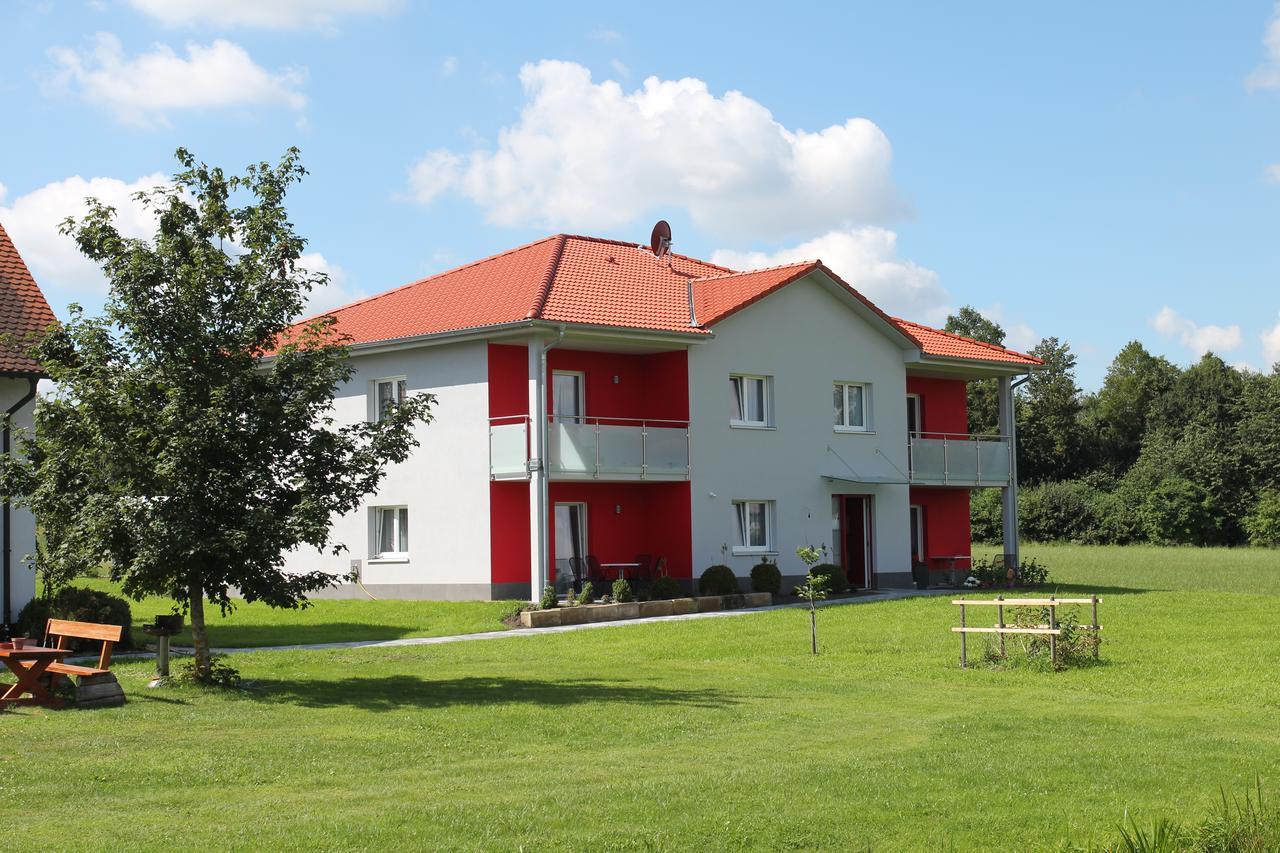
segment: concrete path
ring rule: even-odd
[[[227,654],[268,651],[292,651],[428,645],[487,640],[578,631],[625,627],[638,624],[733,617],[773,610],[807,608],[807,603],[790,603],[762,607],[682,615],[666,616],[542,628],[520,628],[497,631],[434,637],[420,637],[378,641],[353,641],[329,643],[211,649],[214,654]],[[894,600],[913,597],[957,594],[959,590],[947,589],[923,590],[881,590],[852,598],[820,602],[818,607],[831,607]],[[173,647],[174,653],[191,654],[190,648]]]

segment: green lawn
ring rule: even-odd
[[[1057,674],[1029,668],[958,670],[954,608],[942,597],[828,608],[819,614],[823,655],[807,657],[807,614],[798,610],[447,645],[312,652],[254,652],[233,658],[255,689],[236,693],[143,686],[151,665],[131,662],[118,669],[131,703],[121,709],[53,712],[24,709],[0,716],[0,825],[25,824],[32,847],[67,849],[204,847],[545,849],[549,848],[1058,849],[1062,842],[1109,838],[1124,815],[1198,817],[1225,790],[1242,793],[1260,774],[1272,793],[1280,757],[1280,553],[1029,546],[1065,582],[1060,592],[1103,591],[1103,664]]]
[[[515,602],[472,601],[468,602],[329,600],[313,600],[311,606],[295,610],[280,610],[262,604],[239,601],[233,612],[224,619],[214,607],[206,612],[212,646],[234,648],[441,636],[502,630],[508,627],[500,621],[518,606]],[[140,629],[157,615],[172,612],[172,602],[164,598],[148,597],[139,602],[130,600],[135,644],[152,642]],[[101,578],[79,578],[73,584],[120,594],[118,585]],[[191,645],[189,627],[173,641],[178,645]]]

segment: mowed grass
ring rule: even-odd
[[[306,608],[278,609],[259,603],[235,602],[235,608],[224,618],[216,608],[206,604],[206,616],[211,643],[214,647],[235,648],[428,637],[506,630],[503,618],[519,607],[518,603],[497,601],[443,602],[433,601],[391,601],[314,599]],[[155,615],[173,612],[173,601],[160,597],[147,597],[140,601],[129,600],[133,622],[132,636],[136,645],[153,642],[141,629],[142,625],[152,622]],[[120,594],[119,585],[103,578],[78,578],[72,584]],[[173,640],[175,645],[188,646],[192,643],[188,622],[184,631]]]
[[[1207,812],[1221,790],[1241,794],[1259,775],[1272,793],[1280,760],[1280,553],[1030,547],[1063,581],[1062,594],[1102,590],[1102,664],[1058,674],[1029,667],[958,669],[954,609],[946,596],[834,607],[819,612],[822,655],[809,657],[807,614],[799,610],[433,646],[241,654],[232,659],[254,686],[239,692],[144,687],[152,665],[128,662],[117,670],[131,701],[121,709],[52,712],[25,708],[0,716],[0,825],[22,826],[26,846],[51,849],[265,848],[624,849],[1058,849],[1063,842],[1110,838],[1127,811],[1143,824],[1160,815],[1192,819]]]

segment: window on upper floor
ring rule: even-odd
[[[403,377],[392,377],[375,380],[372,384],[374,392],[374,419],[380,421],[392,407],[403,402],[407,395],[407,380]]]
[[[373,559],[392,559],[408,557],[408,511],[406,506],[382,506],[373,508],[373,540],[370,552]]]
[[[833,395],[834,429],[840,432],[866,432],[870,430],[870,387],[867,383],[844,382],[835,382]]]
[[[553,409],[552,414],[554,420],[563,422],[582,423],[585,416],[585,374],[581,372],[561,371],[553,371],[552,376],[552,387],[551,392]]]
[[[735,374],[730,376],[731,398],[730,425],[734,426],[759,428],[772,426],[772,382],[771,377],[745,374]]]
[[[769,553],[774,552],[774,501],[740,500],[733,502],[737,526],[737,543],[733,550],[736,554]]]

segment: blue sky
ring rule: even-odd
[[[1095,388],[1117,349],[1133,337],[1182,364],[1210,347],[1229,361],[1265,368],[1280,356],[1280,8],[1267,1],[1223,4],[782,4],[770,3],[486,5],[359,0],[113,0],[70,2],[18,0],[0,37],[0,216],[59,313],[72,301],[100,306],[102,283],[55,230],[89,192],[119,203],[126,227],[145,232],[146,223],[127,203],[128,192],[173,170],[172,149],[183,144],[205,160],[235,169],[298,144],[312,174],[292,197],[291,210],[313,253],[308,261],[334,275],[317,306],[331,306],[560,230],[643,241],[657,217],[672,221],[677,250],[734,264],[764,264],[817,255],[887,309],[930,323],[965,302],[996,314],[1019,347],[1056,334],[1079,352],[1081,385]]]

